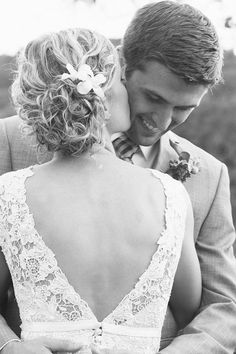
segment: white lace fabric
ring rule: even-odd
[[[102,348],[114,348],[126,350],[140,354],[153,354],[158,352],[162,327],[181,250],[185,227],[186,212],[185,191],[182,185],[168,176],[153,170],[149,170],[153,177],[160,180],[164,188],[166,201],[165,214],[165,228],[157,242],[157,248],[147,268],[130,291],[117,306],[102,322],[98,321],[89,306],[79,295],[70,284],[57,263],[55,255],[45,244],[35,227],[33,216],[30,212],[26,200],[25,180],[34,174],[32,167],[15,172],[11,172],[0,177],[0,245],[5,256],[11,275],[22,322],[22,339],[25,340],[47,335],[51,337],[71,339],[74,341],[86,344],[96,343]]]

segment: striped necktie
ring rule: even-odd
[[[136,144],[125,135],[123,134],[117,138],[112,142],[117,156],[118,157],[123,160],[124,160],[133,164],[132,158],[135,153],[140,149],[138,145]]]

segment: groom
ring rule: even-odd
[[[189,178],[184,183],[192,202],[195,220],[195,234],[196,246],[201,267],[203,287],[201,306],[193,321],[180,331],[169,308],[162,333],[161,353],[166,354],[231,354],[236,346],[236,264],[232,248],[235,238],[235,234],[232,221],[229,191],[229,180],[226,166],[202,150],[171,132],[173,128],[184,122],[192,111],[200,102],[207,90],[221,79],[222,56],[215,30],[206,18],[190,6],[167,1],[147,5],[139,10],[127,30],[123,42],[123,51],[126,64],[126,83],[130,101],[132,126],[127,135],[130,140],[123,142],[127,146],[131,141],[139,145],[139,149],[132,159],[134,163],[146,168],[155,168],[166,172],[169,167],[169,161],[177,159],[181,150],[188,152],[193,157],[200,158],[201,171]],[[34,139],[22,138],[19,129],[19,117],[11,117],[0,121],[0,174],[5,172],[48,160],[52,157],[48,152],[37,154]],[[0,345],[15,336],[1,317],[0,326]],[[121,140],[117,145],[122,158],[123,145]],[[12,309],[9,305],[6,317],[11,321],[12,316],[7,316]]]
[[[174,354],[233,353],[236,346],[236,263],[233,252],[233,244],[235,240],[235,233],[232,221],[229,188],[228,172],[225,165],[184,139],[175,135],[171,130],[185,121],[189,115],[199,104],[207,91],[221,80],[222,54],[217,35],[213,26],[203,14],[186,4],[179,4],[168,0],[147,5],[138,11],[124,35],[122,49],[126,67],[126,85],[128,92],[131,111],[131,129],[126,133],[127,139],[122,136],[115,139],[114,143],[117,147],[117,155],[122,158],[122,154],[128,155],[128,145],[138,144],[139,150],[132,158],[132,162],[144,167],[157,169],[166,172],[169,168],[169,160],[178,160],[178,154],[184,151],[195,157],[200,159],[200,170],[190,176],[184,184],[190,196],[194,213],[194,234],[202,275],[202,301],[198,312],[192,322],[176,334],[173,328],[174,321],[168,311],[162,333],[162,348],[166,345],[165,341],[173,340],[161,353]]]

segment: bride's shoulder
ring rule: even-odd
[[[183,188],[184,188],[182,183],[179,181],[173,178],[168,174],[154,169],[147,169],[152,177],[153,177],[159,180],[165,185],[171,186],[182,189]]]
[[[32,175],[33,171],[33,166],[31,166],[29,167],[15,171],[11,171],[4,174],[0,176],[0,183],[1,191],[4,186],[4,189],[11,188],[15,185],[17,185],[19,182],[23,180],[24,181],[28,176]]]
[[[181,200],[186,203],[189,204],[189,196],[187,191],[182,182],[179,181],[175,179],[166,173],[161,172],[157,170],[152,169],[148,169],[149,173],[150,171],[151,176],[159,180],[163,186],[166,196],[168,193],[168,196],[177,199]]]

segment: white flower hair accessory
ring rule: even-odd
[[[69,73],[65,73],[61,75],[61,79],[63,80],[70,79],[73,81],[79,80],[79,83],[77,85],[77,90],[80,94],[84,95],[88,93],[92,90],[93,90],[95,94],[99,96],[100,98],[104,99],[104,93],[100,85],[106,82],[106,78],[105,77],[102,73],[98,73],[95,77],[91,68],[88,64],[82,64],[77,71],[74,69],[72,65],[68,63],[66,67]]]

